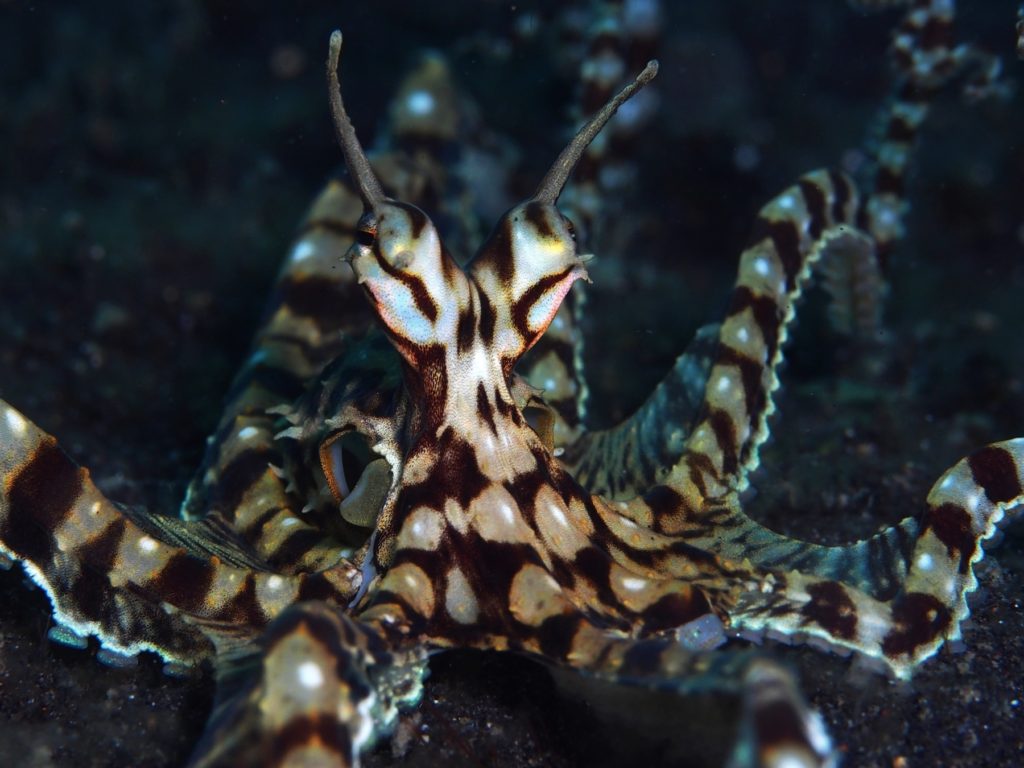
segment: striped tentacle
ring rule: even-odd
[[[186,519],[196,519],[215,512],[226,520],[269,562],[280,568],[293,567],[295,571],[313,571],[334,565],[341,556],[340,545],[323,536],[315,521],[300,514],[304,503],[282,474],[288,460],[284,445],[274,438],[280,428],[276,414],[267,412],[292,402],[335,354],[346,336],[359,323],[365,311],[349,270],[339,268],[338,262],[351,242],[354,222],[361,211],[360,199],[339,181],[332,181],[315,201],[279,277],[263,324],[255,339],[253,352],[232,384],[220,425],[208,441],[206,455],[187,493],[181,512]]]
[[[642,69],[645,63],[656,56],[660,30],[660,6],[656,1],[640,4],[617,1],[595,3],[582,37],[583,57],[579,65],[580,84],[570,114],[578,124],[602,106],[629,78],[630,73]],[[575,224],[581,253],[599,245],[604,253],[610,252],[610,232],[601,224],[614,219],[603,206],[605,201],[621,198],[634,176],[630,151],[647,120],[653,113],[654,93],[649,89],[639,94],[587,148],[560,200],[560,207]],[[519,366],[519,372],[533,385],[544,390],[544,399],[555,411],[554,443],[559,448],[571,446],[585,431],[587,388],[583,367],[584,343],[581,324],[586,305],[586,292],[579,286],[561,307],[548,331]],[[562,15],[561,24],[578,24],[578,16]]]
[[[855,191],[850,181],[836,172],[817,172],[806,177],[763,208],[751,244],[741,258],[740,272],[728,316],[720,329],[718,354],[711,368],[702,418],[689,438],[682,459],[662,482],[625,506],[637,522],[683,538],[688,544],[737,560],[748,559],[764,570],[795,570],[821,578],[843,582],[877,598],[892,595],[906,576],[908,557],[920,528],[912,517],[861,542],[831,547],[796,540],[768,529],[745,514],[736,494],[748,485],[747,475],[758,463],[758,449],[768,435],[767,421],[774,410],[772,394],[779,384],[775,372],[797,299],[818,257],[834,248],[854,247],[865,235],[847,224],[857,205]]]
[[[820,715],[809,708],[804,700],[792,675],[785,669],[768,659],[756,659],[747,667],[743,681],[744,700],[739,739],[729,763],[729,768],[761,768],[765,766],[790,766],[794,768],[835,768],[839,761]]]
[[[561,460],[585,489],[613,500],[631,498],[659,481],[663,468],[672,466],[681,454],[685,440],[690,433],[702,402],[706,383],[717,346],[719,329],[716,323],[700,328],[683,354],[679,356],[669,372],[635,413],[619,424],[609,429],[586,432],[574,443],[566,448]]]
[[[998,527],[1019,516],[1024,508],[1024,437],[986,446],[959,462],[946,472],[932,488],[927,499],[927,508],[921,522],[921,533],[910,560],[910,568],[903,591],[896,603],[902,622],[903,631],[889,639],[892,652],[899,652],[909,660],[925,658],[937,648],[943,636],[955,639],[960,637],[960,623],[970,615],[965,596],[978,586],[972,567],[984,557],[983,542],[995,535]],[[921,629],[923,618],[929,618],[936,637],[928,637]]]
[[[258,765],[267,767],[309,765],[343,768],[359,765],[359,755],[392,727],[400,705],[413,703],[420,698],[426,668],[423,653],[390,650],[382,637],[369,626],[355,622],[324,603],[308,602],[292,608],[277,619],[249,652],[225,657],[218,666],[218,700],[206,730],[190,760],[190,768],[226,768],[242,765]]]
[[[559,308],[551,325],[518,366],[519,373],[532,385],[543,390],[544,401],[555,411],[554,444],[560,448],[574,443],[583,432],[587,398],[589,393],[584,372],[584,340],[581,324],[587,294],[578,286]],[[580,66],[581,82],[570,113],[573,122],[580,124],[604,104],[627,74],[621,56],[621,28],[616,22],[618,2],[602,3],[588,10],[595,15],[585,27],[580,46],[583,56]],[[561,195],[560,206],[574,224],[579,247],[583,253],[591,247],[593,223],[599,218],[600,195],[596,171],[600,161],[591,153],[595,151],[592,143],[577,166],[573,179]],[[579,16],[563,16],[559,20],[579,24]],[[601,68],[598,62],[607,59],[615,64]]]
[[[95,489],[86,470],[79,469],[57,446],[54,440],[0,400],[0,554],[5,561],[21,563],[29,577],[45,591],[51,602],[56,625],[50,636],[66,644],[85,647],[89,634],[99,637],[104,647],[116,655],[131,656],[142,650],[154,650],[172,664],[189,663],[207,658],[212,650],[208,641],[195,629],[164,611],[158,604],[140,598],[123,580],[117,584],[110,577],[117,561],[132,562],[132,544],[138,553],[144,536],[124,520]]]
[[[856,219],[860,228],[872,236],[852,248],[838,249],[822,262],[824,285],[833,298],[829,313],[836,328],[868,340],[879,327],[886,288],[883,273],[895,244],[904,236],[904,220],[910,204],[906,201],[906,177],[913,155],[914,145],[936,94],[952,80],[967,72],[971,74],[963,90],[970,100],[1001,94],[1005,89],[999,81],[1000,61],[970,45],[953,43],[954,3],[949,0],[850,0],[853,6],[872,11],[905,6],[908,10],[894,33],[889,52],[897,77],[892,96],[879,116],[866,150],[868,160],[860,187],[866,192]]]
[[[588,490],[607,498],[624,499],[636,495],[664,478],[662,468],[673,466],[682,451],[682,445],[689,436],[702,401],[717,338],[718,326],[710,326],[700,330],[691,344],[644,404],[626,420],[611,429],[585,433],[574,443],[567,447],[562,460]],[[826,287],[834,296],[829,308],[835,327],[847,332],[867,332],[876,329],[880,312],[881,279],[871,237],[851,230],[848,235],[824,250],[818,269]],[[704,335],[712,333],[717,337],[710,340]]]
[[[231,386],[220,425],[208,441],[206,456],[191,485],[182,508],[183,517],[194,519],[213,513],[226,519],[273,567],[307,573],[334,566],[348,549],[326,532],[337,529],[337,508],[307,473],[292,473],[292,468],[303,463],[293,444],[276,439],[283,426],[278,418],[337,355],[354,332],[365,327],[366,307],[351,270],[339,262],[351,245],[363,203],[349,185],[333,179],[312,205],[279,276],[251,354]],[[388,188],[404,200],[444,200],[450,197],[450,175],[435,158],[438,149],[456,143],[461,117],[447,67],[438,55],[426,55],[404,81],[391,105],[389,125],[374,160]]]
[[[984,557],[983,545],[1010,516],[1018,516],[1024,503],[1024,438],[988,446],[958,463],[941,477],[929,494],[918,537],[907,559],[907,573],[894,597],[884,601],[873,599],[845,584],[793,572],[777,575],[771,586],[742,600],[730,617],[735,628],[749,630],[770,630],[796,636],[809,635],[884,661],[898,678],[909,678],[916,665],[936,653],[944,641],[960,639],[962,622],[968,617],[967,595],[978,587],[972,566]]]
[[[935,92],[966,65],[966,52],[952,49],[952,6],[947,3],[915,2],[902,23],[890,49],[900,75],[896,95],[884,111],[881,122],[882,139],[873,149],[868,195],[857,209],[856,220],[862,232],[851,232],[825,249],[816,270],[833,299],[828,308],[835,328],[869,341],[879,327],[885,287],[880,262],[903,232],[902,219],[905,212],[904,179],[915,139]],[[627,498],[658,481],[657,468],[671,465],[689,432],[695,412],[690,396],[706,382],[709,362],[701,356],[692,356],[688,349],[649,400],[632,417],[610,430],[583,434],[561,457],[588,489],[610,498]],[[869,586],[863,551],[855,556],[820,550],[811,556],[820,568],[825,560],[834,564],[827,571],[836,575],[861,571],[858,582]],[[796,554],[793,545],[745,528],[733,532],[737,536],[761,538],[758,544],[748,539],[749,549],[771,547],[765,556],[774,566]],[[883,549],[898,544],[902,550],[913,526],[906,525],[902,532],[892,531],[886,544],[874,542]],[[859,5],[876,9],[909,5],[911,0],[880,0]],[[871,555],[871,562],[890,560],[882,552]],[[884,588],[885,579],[876,582],[874,588]],[[705,346],[697,339],[694,346],[700,351]],[[670,405],[662,399],[672,392]]]
[[[614,0],[598,4],[586,33],[586,51],[580,66],[580,86],[571,112],[573,121],[579,123],[595,112],[628,81],[631,73],[642,69],[646,62],[657,56],[661,27],[660,3],[654,2],[636,4]],[[585,250],[602,241],[602,227],[616,218],[608,215],[604,201],[617,199],[630,184],[634,174],[630,151],[635,145],[637,136],[653,115],[656,93],[647,88],[611,121],[605,131],[590,144],[577,166],[572,180],[561,199],[561,206],[577,226],[579,239]]]
[[[820,717],[807,706],[792,674],[776,663],[751,652],[692,647],[685,639],[685,629],[668,636],[637,640],[617,637],[581,620],[565,653],[565,661],[573,670],[599,680],[683,695],[712,691],[740,695],[743,705],[735,746],[729,764],[730,768],[753,768],[757,766],[792,766],[796,768],[828,768],[837,764],[831,741]],[[545,660],[551,663],[551,655],[545,651]]]
[[[886,114],[886,137],[878,154],[878,167],[871,195],[857,213],[858,223],[870,230],[882,253],[902,234],[903,179],[911,147],[934,93],[976,56],[967,47],[951,48],[952,3],[915,2],[894,38],[893,49],[902,77],[899,95]],[[788,540],[745,518],[735,500],[724,500],[708,517],[717,521],[715,530],[692,538],[693,543],[733,557],[749,557],[765,569],[792,569],[842,581],[876,596],[890,596],[906,578],[910,554],[920,529],[917,521],[910,517],[866,540],[843,547],[824,547]],[[831,248],[822,261],[826,274],[842,263],[844,269],[863,267],[868,280],[841,278],[848,289],[860,287],[867,300],[860,303],[862,320],[877,318],[877,301],[871,301],[872,287],[878,285],[870,238],[846,238]]]
[[[170,539],[197,543],[195,551],[156,537],[160,524],[144,528],[102,494],[91,481],[88,470],[78,467],[59,447],[54,439],[0,400],[0,554],[21,563],[28,574],[49,595],[58,629],[54,639],[81,645],[87,635],[96,635],[107,652],[128,657],[146,649],[157,653],[170,663],[192,666],[207,657],[211,649],[203,634],[252,632],[296,600],[314,595],[344,605],[358,586],[359,573],[353,568],[341,568],[314,576],[285,577],[260,567],[257,556],[244,553],[230,542],[219,548],[213,530],[205,526],[189,533],[179,528]],[[220,551],[228,560],[209,552]]]
[[[758,465],[758,450],[768,436],[768,420],[775,409],[773,394],[779,385],[776,371],[799,298],[815,264],[825,250],[857,234],[850,222],[857,205],[856,189],[846,176],[836,171],[818,171],[806,175],[760,210],[749,245],[741,256],[738,276],[728,312],[719,332],[718,347],[705,392],[702,413],[685,446],[683,455],[664,482],[680,503],[652,510],[654,526],[669,533],[687,528],[685,508],[698,512],[709,498],[719,498],[732,491],[742,491],[749,485],[748,473]]]
[[[230,543],[220,548],[214,529],[201,524],[189,532],[176,520],[170,544],[155,536],[161,523],[142,526],[98,491],[86,470],[76,465],[49,435],[0,400],[0,554],[22,564],[32,579],[48,594],[59,629],[53,638],[74,644],[89,635],[97,636],[106,652],[131,656],[141,650],[153,650],[175,665],[195,665],[208,655],[210,648],[200,631],[253,631],[296,600],[319,596],[343,606],[358,585],[358,571],[342,567],[313,576],[288,577],[261,567],[258,558]],[[192,551],[176,544],[182,540],[197,546]]]
[[[496,168],[501,164],[495,157],[502,149],[476,117],[477,108],[457,89],[447,60],[440,52],[428,51],[421,54],[415,66],[403,80],[390,102],[387,123],[371,153],[373,167],[388,193],[395,199],[409,202],[430,211],[447,244],[455,254],[469,254],[484,235],[481,222],[504,210],[507,206],[502,194],[495,193],[495,189],[504,191],[504,185]],[[481,168],[487,169],[486,179],[480,179]]]
[[[915,141],[937,92],[953,80],[967,73],[969,77],[964,86],[964,93],[971,101],[1003,93],[1004,87],[1000,81],[1001,61],[969,44],[955,45],[953,30],[955,7],[951,0],[903,0],[899,2],[876,2],[859,4],[873,7],[910,6],[895,32],[889,51],[898,77],[894,95],[879,119],[881,138],[869,151],[868,183],[862,187],[867,191],[859,218],[860,225],[874,237],[878,248],[878,257],[883,267],[894,244],[904,233],[903,222],[908,206],[905,200],[905,179]]]
[[[723,626],[704,598],[704,589],[684,580],[651,577],[614,565],[602,576],[601,558],[592,547],[577,552],[577,562],[587,561],[585,573],[596,580],[588,585],[586,577],[577,578],[575,587],[569,591],[534,557],[519,558],[525,550],[478,540],[480,563],[485,567],[489,585],[503,587],[509,603],[492,611],[493,596],[473,595],[474,573],[453,580],[450,569],[431,567],[423,550],[393,566],[380,586],[376,600],[360,618],[389,627],[409,627],[436,648],[467,647],[510,649],[600,680],[683,695],[712,691],[741,694],[746,706],[737,757],[785,755],[807,766],[827,765],[832,750],[819,720],[807,708],[787,672],[747,651],[714,650],[725,641]],[[442,548],[431,553],[447,563],[459,562]],[[605,605],[607,591],[615,592],[617,607],[605,615],[611,604]],[[492,620],[509,611],[512,617],[496,624]],[[771,722],[789,726],[782,731],[765,726]],[[772,764],[740,761],[735,765]],[[466,608],[467,597],[472,599],[472,611]]]
[[[749,247],[744,251],[730,309],[718,335],[718,345],[708,379],[701,416],[685,444],[682,457],[660,481],[641,496],[620,505],[639,524],[683,539],[689,544],[738,561],[747,558],[760,567],[773,570],[798,570],[825,578],[842,580],[872,595],[890,594],[906,575],[906,560],[918,529],[912,518],[854,545],[829,547],[800,542],[772,531],[743,513],[737,494],[748,486],[748,473],[758,465],[758,450],[768,435],[768,420],[774,410],[772,395],[779,385],[776,371],[796,303],[818,259],[829,250],[863,238],[863,234],[848,224],[858,204],[852,183],[841,173],[819,171],[806,176],[762,209]]]
[[[872,132],[879,137],[867,143],[868,162],[862,187],[865,191],[864,202],[858,216],[861,226],[873,236],[877,247],[857,272],[869,279],[861,293],[860,304],[869,307],[870,283],[874,282],[878,288],[876,305],[880,307],[883,287],[878,265],[884,265],[894,245],[905,233],[903,221],[909,207],[905,197],[905,180],[914,144],[941,83],[939,78],[950,76],[946,72],[952,37],[953,8],[951,3],[934,3],[930,0],[903,0],[899,3],[870,3],[873,10],[884,6],[911,5],[893,36],[889,51],[898,78],[891,97],[876,119]],[[843,282],[829,280],[826,284],[834,296],[840,294],[831,287]],[[858,274],[851,269],[848,276],[857,281]],[[874,270],[867,269],[870,261],[874,261]]]

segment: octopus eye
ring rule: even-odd
[[[569,234],[574,243],[578,242],[577,241],[577,234],[575,226],[573,222],[567,217],[563,216],[563,220],[567,228]]]
[[[373,453],[368,439],[359,433],[348,432],[339,434],[325,442],[320,449],[321,465],[328,488],[337,502],[342,516],[349,523],[362,527],[372,527],[391,484],[390,468],[386,461]]]
[[[365,247],[371,247],[375,242],[377,235],[377,224],[376,217],[371,213],[367,213],[362,216],[357,224],[356,229],[355,240],[358,245]]]
[[[357,230],[355,237],[356,242],[361,246],[366,247],[371,247],[375,242],[377,233],[375,228],[373,229],[361,229]]]

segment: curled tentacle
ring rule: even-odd
[[[864,187],[866,194],[853,202],[854,208],[818,224],[798,220],[805,212],[794,213],[797,227],[855,224],[846,237],[832,240],[820,253],[820,261],[812,266],[833,298],[828,310],[834,326],[842,332],[855,334],[861,339],[872,339],[880,324],[886,286],[882,269],[891,250],[904,233],[902,220],[907,210],[904,182],[918,134],[937,92],[964,73],[975,75],[977,92],[999,93],[998,61],[967,45],[953,45],[953,4],[928,0],[868,0],[851,4],[872,9],[909,6],[890,47],[897,79],[893,95],[878,120],[880,138],[867,146],[869,160]],[[681,442],[691,435],[696,407],[688,405],[689,393],[703,386],[709,365],[703,352],[705,347],[697,338],[694,345],[696,354],[684,353],[656,391],[635,414],[612,429],[584,433],[567,447],[564,459],[590,491],[625,499],[659,479],[657,468],[674,464]],[[668,407],[662,395],[683,391]],[[581,169],[586,180],[587,165]]]
[[[873,237],[877,245],[877,258],[884,269],[893,246],[904,234],[903,220],[909,207],[905,197],[905,179],[917,137],[938,92],[952,81],[965,77],[964,94],[971,101],[1004,94],[1006,85],[1000,81],[1001,63],[999,59],[969,44],[955,44],[953,33],[954,6],[952,2],[932,0],[857,0],[856,4],[873,8],[907,5],[908,10],[895,32],[889,52],[898,77],[892,98],[878,118],[880,139],[869,145],[864,202],[858,214],[858,224]]]
[[[580,252],[597,251],[601,258],[617,259],[607,231],[611,223],[624,224],[607,205],[627,194],[635,175],[630,151],[636,147],[653,112],[656,96],[649,86],[630,103],[585,150],[558,204],[574,224]],[[591,10],[588,23],[579,31],[582,56],[577,66],[579,80],[569,112],[573,123],[580,124],[614,95],[626,82],[628,74],[641,68],[646,62],[657,57],[661,22],[660,4],[654,1],[625,7],[621,2],[601,3]],[[581,285],[563,303],[549,329],[517,368],[533,385],[544,390],[544,398],[555,411],[554,438],[556,447],[569,447],[587,432],[586,423],[588,389],[584,372],[584,338],[581,325],[586,308],[586,292]],[[553,22],[563,31],[579,21],[582,14],[561,13]]]
[[[699,329],[683,354],[678,357],[673,367],[633,415],[614,427],[586,432],[566,448],[561,460],[587,490],[609,498],[620,499],[631,498],[657,482],[664,467],[671,466],[682,452],[686,438],[691,433],[704,396],[704,392],[718,343],[719,324],[710,324]]]

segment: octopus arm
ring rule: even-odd
[[[191,520],[217,515],[274,568],[295,572],[314,572],[337,563],[343,551],[340,543],[318,533],[330,511],[319,507],[304,515],[302,511],[315,491],[285,469],[292,465],[291,444],[277,439],[282,428],[279,413],[301,395],[342,348],[353,329],[363,327],[363,301],[349,269],[338,269],[338,263],[349,246],[360,209],[358,198],[339,181],[332,181],[315,201],[281,271],[250,354],[228,392],[223,416],[208,442],[204,459],[191,483],[182,506],[182,517]]]
[[[815,637],[831,645],[882,660],[897,677],[908,678],[917,665],[935,653],[943,642],[960,638],[960,625],[969,615],[966,596],[978,586],[972,567],[984,556],[983,543],[994,535],[998,526],[1019,515],[1024,503],[1024,437],[987,446],[957,463],[938,480],[929,494],[926,509],[919,522],[904,529],[915,534],[901,563],[890,568],[898,578],[884,596],[873,596],[844,581],[796,571],[774,571],[722,558],[718,565],[738,593],[734,603],[722,603],[731,628],[740,631],[769,631],[797,637]],[[669,541],[647,534],[649,552],[662,552],[661,571],[681,577],[694,572],[694,558],[690,543],[671,536]],[[633,520],[644,515],[634,507],[625,523],[620,520],[610,530],[620,542],[638,541]],[[678,501],[683,496],[671,488],[649,496],[646,502],[666,503],[670,490]]]
[[[638,409],[628,419],[609,429],[584,432],[577,441],[566,447],[562,461],[580,484],[590,492],[614,499],[629,498],[658,481],[659,471],[677,460],[699,412],[718,341],[719,324],[709,324],[699,329],[685,351],[677,359],[672,368]]]
[[[49,597],[57,626],[51,636],[67,644],[84,645],[88,636],[96,636],[111,660],[151,650],[173,665],[193,666],[211,656],[213,636],[227,628],[234,634],[255,632],[290,604],[310,594],[325,595],[341,606],[353,595],[359,574],[347,564],[317,575],[288,576],[249,568],[260,559],[229,540],[211,537],[208,523],[190,531],[185,524],[161,524],[156,517],[139,526],[143,512],[128,512],[104,496],[93,483],[87,470],[76,465],[49,436],[17,411],[0,400],[0,553],[9,561],[18,562]]]
[[[217,656],[217,698],[213,714],[190,760],[189,768],[227,768],[239,765],[259,765],[268,768],[289,765],[328,765],[343,768],[358,765],[358,755],[391,729],[401,705],[414,703],[421,697],[426,655],[419,651],[402,652],[389,649],[381,634],[369,625],[354,621],[325,603],[314,601],[294,606],[271,623],[257,642],[230,648]]]

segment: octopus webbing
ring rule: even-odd
[[[946,639],[957,639],[982,542],[1020,501],[1020,441],[990,446],[959,463],[935,484],[922,519],[909,520],[855,547],[817,547],[771,534],[745,516],[741,496],[767,434],[786,334],[798,298],[820,259],[871,236],[855,187],[840,171],[809,173],[762,209],[706,372],[707,386],[678,456],[632,498],[615,480],[614,453],[571,442],[557,457],[557,409],[514,371],[520,355],[538,342],[572,283],[586,273],[570,224],[555,207],[565,180],[602,118],[581,133],[528,200],[512,209],[464,268],[451,259],[426,213],[387,196],[357,144],[338,96],[335,113],[357,198],[332,183],[315,206],[279,282],[280,293],[179,519],[158,517],[110,502],[49,438],[9,405],[2,413],[3,477],[0,543],[53,600],[59,640],[98,636],[109,659],[151,650],[176,667],[211,658],[221,678],[220,701],[194,764],[285,763],[303,756],[350,763],[418,694],[426,654],[454,647],[510,650],[612,682],[682,692],[708,684],[743,691],[758,755],[787,754],[811,764],[828,760],[828,750],[784,670],[765,658],[713,647],[727,635],[769,632],[853,650],[905,677]],[[355,278],[336,278],[356,297],[340,309],[313,300],[337,271],[338,241],[346,237]],[[264,403],[280,384],[273,372],[288,371],[308,389],[293,404]],[[782,732],[757,730],[765,712],[780,713],[793,725]],[[361,333],[368,317],[354,300],[367,301],[387,336]],[[597,475],[582,485],[572,468],[588,458]]]

